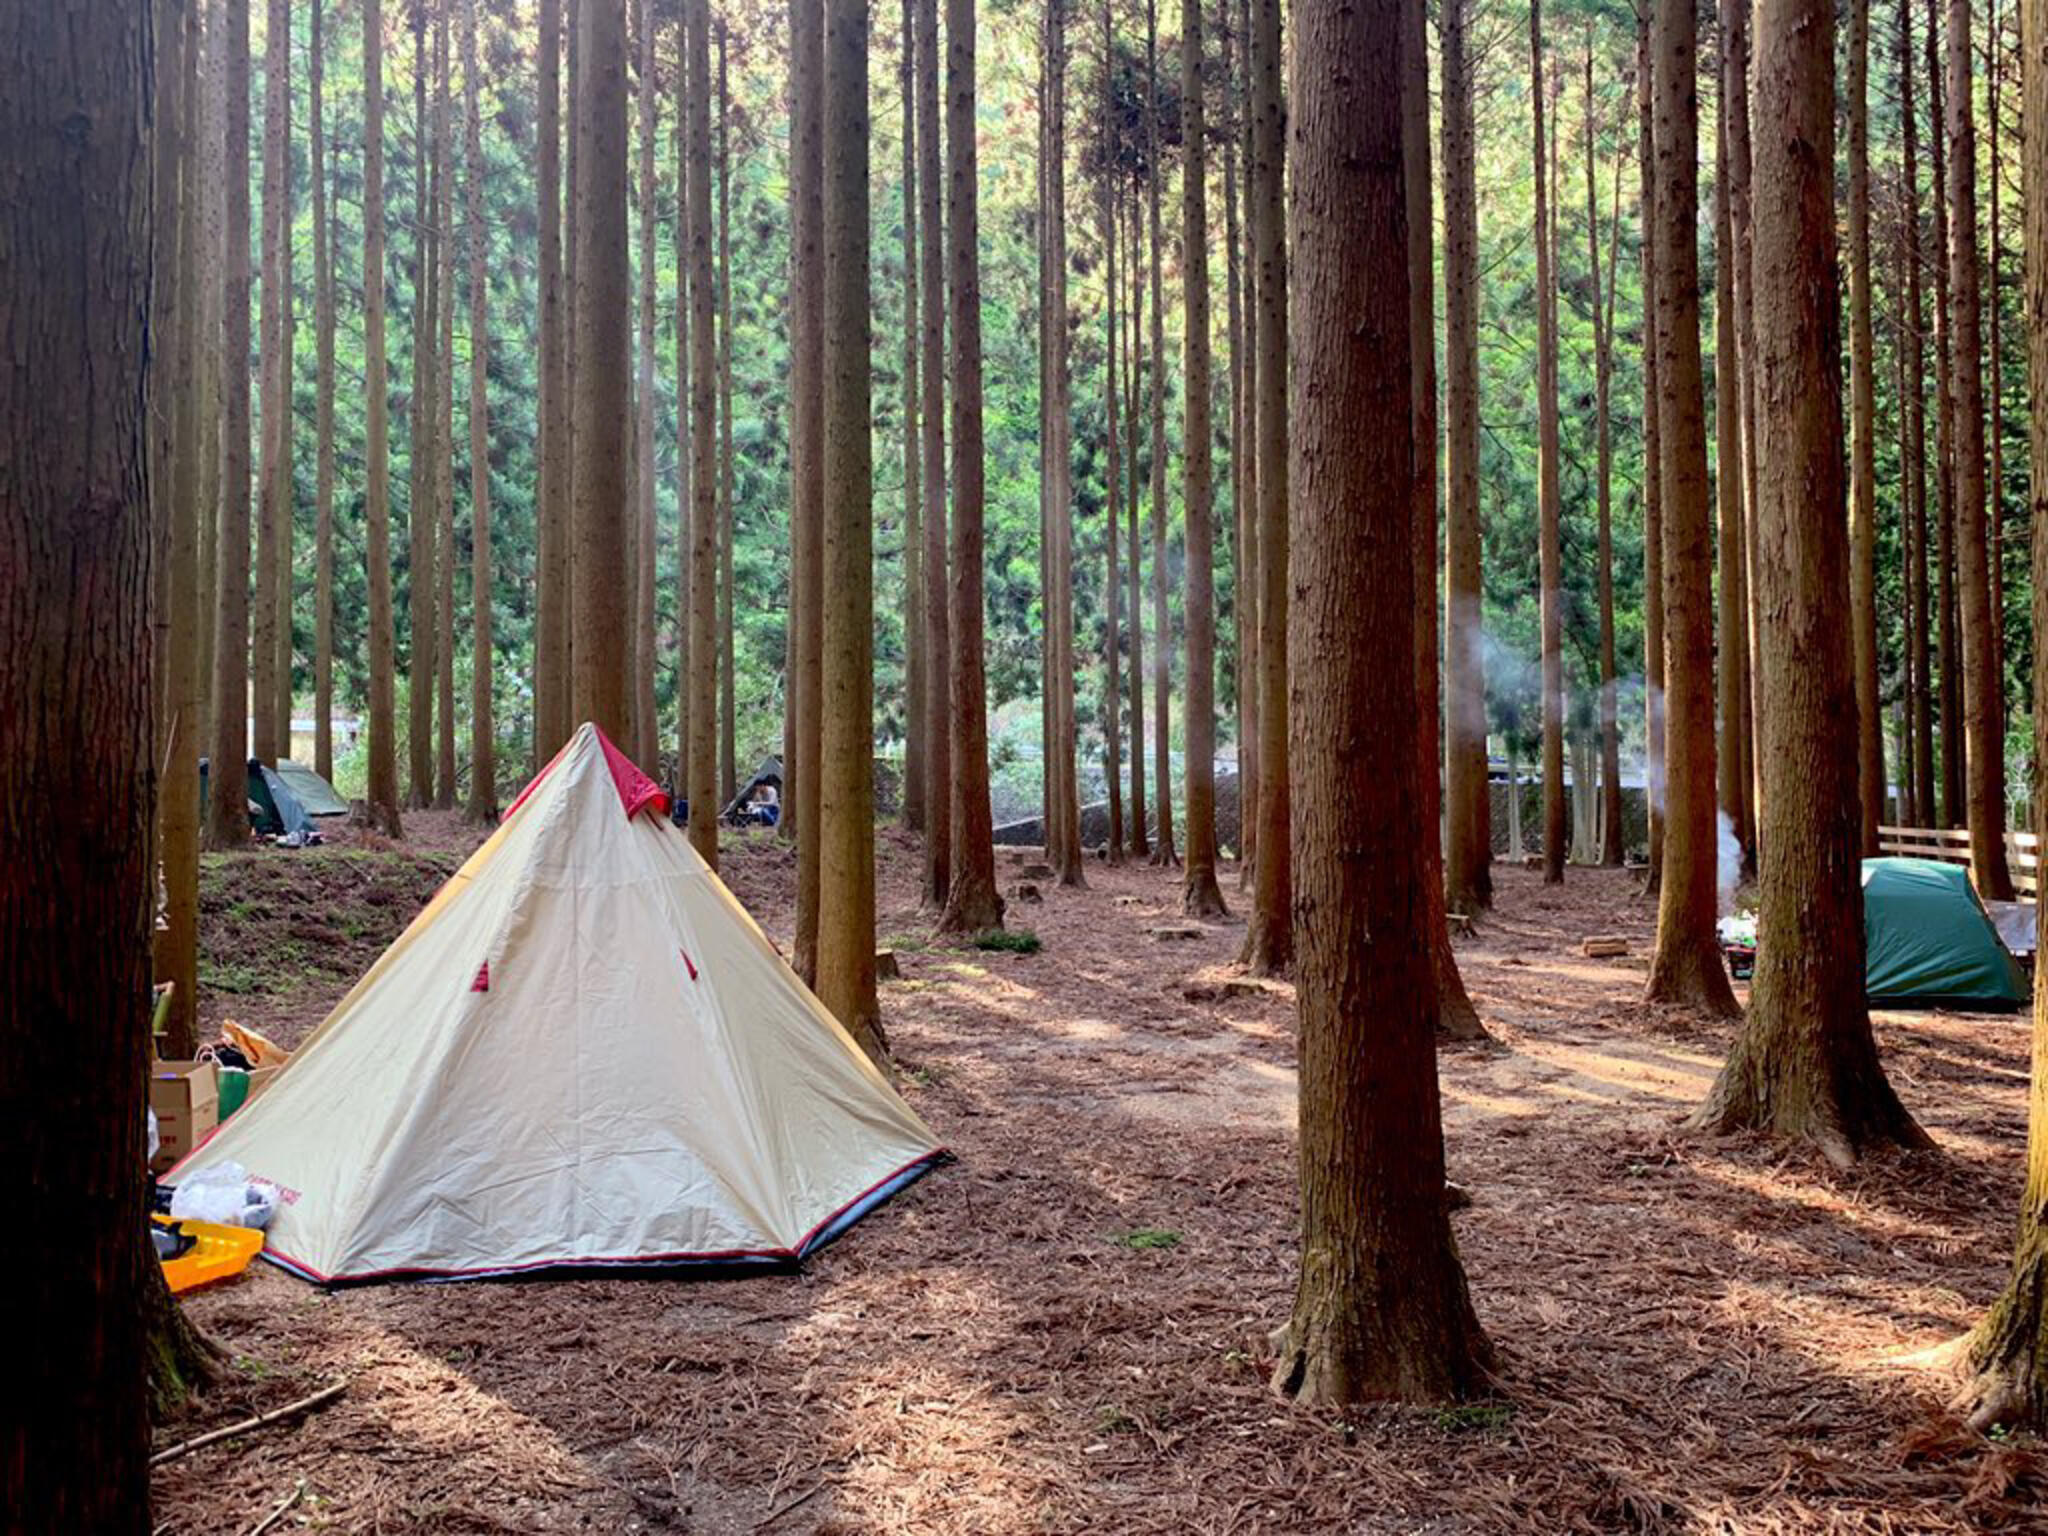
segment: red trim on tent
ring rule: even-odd
[[[797,1244],[786,1248],[691,1252],[685,1251],[626,1256],[539,1259],[518,1264],[459,1269],[399,1267],[341,1275],[326,1275],[275,1246],[266,1246],[262,1256],[281,1262],[321,1285],[368,1282],[412,1276],[451,1278],[494,1276],[546,1269],[643,1264],[709,1263],[766,1260],[795,1263],[812,1240],[840,1217],[919,1164],[938,1162],[948,1154],[943,1146],[919,1154],[855,1195],[814,1226]]]
[[[667,815],[670,805],[668,794],[614,745],[600,728],[596,733],[629,820],[651,805],[658,815]]]
[[[481,964],[469,990],[474,993],[488,992],[490,985],[490,976],[488,960]]]
[[[699,972],[685,949],[678,949],[687,968],[690,979],[694,982],[698,980]]]

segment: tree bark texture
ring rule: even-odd
[[[915,0],[917,23],[917,107],[920,262],[923,280],[920,287],[923,408],[921,418],[923,560],[926,686],[924,907],[943,912],[950,884],[952,848],[951,632],[949,606],[946,428],[945,310],[947,293],[940,113],[940,45],[938,0]]]
[[[791,364],[791,450],[793,539],[792,626],[797,640],[794,759],[798,894],[795,958],[798,972],[815,985],[819,910],[818,813],[823,652],[824,460],[823,300],[826,271],[823,223],[824,144],[821,117],[824,82],[825,0],[791,0],[793,93],[791,129],[795,160],[792,170],[793,330]]]
[[[466,137],[466,206],[471,374],[467,414],[472,522],[472,597],[471,770],[467,807],[470,820],[484,825],[496,822],[499,808],[496,784],[492,586],[492,514],[490,494],[488,395],[490,346],[487,233],[484,217],[485,162],[482,154],[477,43],[477,10],[480,0],[465,0],[463,41]]]
[[[1545,883],[1562,882],[1567,854],[1566,792],[1564,783],[1562,609],[1564,599],[1562,565],[1555,247],[1545,121],[1545,82],[1541,0],[1530,0],[1530,32],[1532,135],[1536,264],[1537,352],[1540,667],[1543,792],[1543,866]]]
[[[715,872],[718,866],[718,713],[717,674],[720,650],[717,622],[717,362],[712,260],[709,10],[707,0],[686,0],[689,153],[686,173],[689,216],[692,474],[689,518],[688,679],[690,730],[684,776],[691,844]],[[871,772],[871,751],[855,753]],[[866,422],[866,394],[860,397],[861,421]]]
[[[1650,4],[1645,1],[1638,18],[1639,143],[1640,195],[1642,322],[1642,422],[1643,464],[1641,498],[1644,559],[1645,721],[1648,815],[1648,843],[1645,894],[1661,901],[1668,781],[1666,743],[1665,651],[1659,349],[1657,341],[1658,281],[1655,250],[1657,171],[1653,129],[1655,102]]]
[[[371,823],[391,837],[400,833],[395,686],[394,606],[390,547],[388,374],[386,324],[388,269],[385,226],[382,63],[384,51],[382,0],[364,0],[363,66],[365,87],[364,196],[365,459],[365,536],[369,594],[370,706],[366,805]],[[224,780],[215,780],[214,793],[224,792]],[[216,732],[221,710],[216,701]]]
[[[1886,791],[1879,667],[1876,571],[1877,524],[1870,206],[1868,79],[1870,34],[1870,0],[1849,0],[1848,149],[1848,262],[1850,289],[1850,501],[1851,619],[1856,707],[1860,853],[1876,856]]]

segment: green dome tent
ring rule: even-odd
[[[1980,1011],[2017,1009],[2026,999],[2026,983],[1975,893],[1964,866],[1928,860],[1888,857],[1863,860],[1867,996],[1873,1006],[1949,1006]]]

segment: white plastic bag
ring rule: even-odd
[[[173,1191],[170,1215],[175,1220],[192,1220],[266,1230],[275,1211],[275,1192],[267,1185],[252,1183],[245,1168],[237,1162],[228,1162],[193,1173],[182,1180]]]

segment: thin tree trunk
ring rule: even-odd
[[[412,385],[408,477],[408,806],[417,809],[433,805],[435,657],[433,436],[438,417],[435,372],[437,258],[433,234],[438,195],[434,182],[434,137],[429,105],[432,74],[426,0],[412,0],[414,56]]]
[[[1169,722],[1171,637],[1166,580],[1166,378],[1160,201],[1164,144],[1159,122],[1156,0],[1147,0],[1147,80],[1145,110],[1148,140],[1147,189],[1151,299],[1149,457],[1152,561],[1154,744],[1158,813],[1151,858],[1154,864],[1170,867],[1178,864],[1173,827],[1170,726]]]
[[[249,354],[249,91],[248,0],[224,0],[223,165],[223,229],[221,359],[220,484],[212,703],[213,727],[203,845],[218,850],[243,847],[249,840],[246,763],[249,753],[250,578],[250,389],[246,360]]]
[[[1141,216],[1135,190],[1131,207],[1130,272],[1131,319],[1126,357],[1127,411],[1131,440],[1128,493],[1128,595],[1130,660],[1131,810],[1128,847],[1133,858],[1150,858],[1145,789],[1146,719],[1144,704],[1144,619],[1141,554],[1138,433],[1140,382],[1144,369],[1145,278],[1139,266],[1142,255]]]
[[[1227,378],[1230,407],[1230,466],[1233,525],[1233,690],[1237,714],[1237,856],[1239,890],[1252,890],[1258,814],[1256,643],[1257,632],[1256,513],[1250,459],[1252,396],[1245,386],[1252,365],[1247,306],[1240,272],[1248,249],[1240,227],[1238,192],[1241,147],[1249,142],[1244,95],[1235,60],[1250,28],[1239,20],[1247,8],[1222,0],[1221,40],[1225,119],[1222,128],[1225,209]]]
[[[0,236],[7,259],[8,365],[0,370],[0,456],[8,480],[0,516],[0,716],[10,723],[0,782],[11,812],[0,824],[0,976],[8,1001],[0,1065],[11,1103],[0,1143],[13,1168],[13,1310],[29,1339],[16,1364],[0,1454],[0,1507],[10,1528],[26,1532],[144,1532],[150,1528],[145,1303],[157,1268],[144,1239],[144,1093],[154,880],[151,843],[154,790],[148,381],[151,254],[150,5],[0,8],[0,140],[8,157]],[[246,11],[232,5],[228,28],[246,128]],[[77,807],[79,785],[91,785],[90,814]],[[19,1097],[35,1083],[39,1113]]]
[[[470,491],[472,507],[472,596],[471,764],[468,814],[473,823],[495,823],[499,809],[496,784],[491,530],[488,395],[490,345],[487,234],[484,218],[484,185],[487,168],[482,154],[477,42],[477,0],[465,0],[463,41],[466,138],[466,217],[469,252],[470,346],[471,366],[468,408]]]
[[[626,575],[628,372],[631,354],[627,225],[626,0],[579,0],[579,56],[573,85],[577,165],[574,174],[574,327],[572,461],[575,491],[572,641],[574,714],[618,741],[628,738],[627,608],[619,601]]]
[[[709,16],[708,0],[684,0],[687,41],[689,153],[687,171],[690,239],[692,490],[688,528],[690,582],[688,594],[689,666],[687,684],[692,725],[684,774],[691,844],[715,872],[718,866],[718,712],[717,673],[720,651],[717,623],[717,367],[712,250]],[[854,754],[871,774],[872,753],[865,749]],[[813,759],[829,774],[829,760]],[[866,422],[866,400],[862,396],[861,421]]]
[[[573,728],[570,673],[571,551],[572,497],[567,359],[569,348],[563,255],[561,189],[561,0],[539,0],[539,83],[537,173],[539,209],[540,364],[538,376],[538,468],[536,534],[539,586],[535,640],[535,762],[544,763],[560,748]]]
[[[1125,844],[1121,752],[1121,677],[1119,540],[1121,535],[1122,444],[1119,419],[1120,386],[1116,190],[1120,142],[1116,129],[1114,78],[1115,33],[1113,0],[1103,0],[1100,120],[1101,167],[1100,204],[1105,272],[1104,336],[1105,340],[1105,536],[1106,574],[1103,598],[1105,614],[1103,722],[1108,825],[1106,859],[1112,866],[1125,863]]]
[[[216,628],[214,617],[219,598],[217,533],[222,495],[221,425],[224,383],[222,366],[223,284],[213,276],[225,269],[225,62],[222,41],[224,4],[210,3],[202,33],[197,131],[201,252],[190,279],[200,287],[199,341],[202,351],[197,382],[203,413],[200,442],[199,602],[199,738],[202,755],[216,742],[212,706]]]
[[[988,764],[983,602],[985,489],[976,125],[976,0],[945,0],[947,60],[947,246],[952,342],[952,495],[950,626],[953,647],[950,707],[953,758],[951,787],[952,857],[950,886],[940,928],[951,933],[973,933],[1001,924],[1004,903],[996,890]]]
[[[1047,853],[1062,887],[1086,885],[1080,832],[1072,580],[1072,522],[1073,516],[1072,415],[1067,274],[1066,168],[1067,0],[1048,0],[1047,82],[1050,99],[1043,170],[1047,196],[1046,241],[1047,287],[1042,299],[1047,320],[1050,444],[1047,510],[1050,539],[1051,606],[1046,643],[1054,665],[1050,675],[1053,730],[1047,762],[1055,814],[1048,827]]]
[[[435,807],[452,811],[457,804],[454,657],[455,599],[455,498],[453,461],[454,389],[454,169],[449,5],[443,4],[436,17],[435,183],[436,317],[439,330],[436,376],[434,451],[435,566],[437,616],[435,654],[436,726]]]
[[[1700,355],[1697,232],[1697,118],[1694,12],[1688,0],[1654,0],[1653,45],[1656,188],[1654,215],[1664,613],[1666,650],[1667,807],[1656,944],[1648,989],[1650,1001],[1688,1005],[1731,1017],[1737,1010],[1717,941],[1713,615],[1709,579],[1712,528],[1708,502],[1702,373]]]
[[[1915,58],[1912,44],[1914,0],[1898,0],[1896,62],[1902,141],[1900,255],[1905,274],[1904,380],[1905,462],[1903,494],[1906,507],[1903,539],[1907,596],[1907,691],[1913,739],[1911,757],[1917,819],[1930,826],[1938,823],[1934,769],[1931,617],[1928,586],[1924,336],[1925,330],[1917,159],[1918,121],[1914,100]]]
[[[1974,882],[1981,898],[2011,901],[2014,890],[2006,853],[2003,709],[1993,618],[1985,520],[1984,380],[1981,357],[1982,327],[1976,193],[1976,141],[1973,98],[1974,65],[1969,0],[1948,0],[1948,156],[1952,208],[1949,256],[1953,314],[1954,490],[1952,514],[1961,598],[1959,648],[1962,654],[1967,736],[1967,813]]]
[[[728,803],[737,792],[735,643],[734,638],[734,520],[735,472],[733,416],[733,312],[730,207],[731,182],[730,109],[726,24],[722,16],[716,24],[718,91],[718,322],[719,428],[720,432],[718,541],[719,563],[719,748],[720,804]]]
[[[2048,1084],[2048,970],[2036,969],[2031,1052],[2035,1089],[2030,1095],[2024,1189],[2009,1281],[1969,1339],[1966,1362],[1975,1375],[1964,1400],[1972,1424],[1983,1429],[1997,1422],[2039,1428],[2048,1422],[2048,1095],[2037,1085]],[[2022,240],[2029,396],[2036,401],[2048,393],[2048,202],[2032,195],[2024,198]],[[2032,616],[2034,634],[2048,634],[2048,518],[2041,517],[2039,488],[2048,487],[2048,415],[2035,408],[2029,415],[2029,482],[2035,511],[2031,532]],[[2037,125],[2048,118],[2048,2],[2023,0],[2020,6],[2021,122]],[[2037,644],[2032,662],[2033,781],[2032,810],[2037,834],[2048,831],[2048,657]],[[2032,190],[2048,183],[2048,140],[2038,131],[2021,136],[2022,184]]]
[[[1213,547],[1213,474],[1211,422],[1211,339],[1206,202],[1206,147],[1201,0],[1183,0],[1181,50],[1184,372],[1183,477],[1187,673],[1184,704],[1186,811],[1186,861],[1182,903],[1188,916],[1215,917],[1227,913],[1216,877]]]
[[[1438,439],[1435,290],[1427,23],[1421,6],[1402,6],[1403,155],[1408,237],[1413,475],[1412,535],[1414,564],[1418,853],[1423,890],[1422,917],[1431,952],[1435,997],[1435,1028],[1439,1037],[1461,1041],[1488,1037],[1468,994],[1452,948],[1444,903],[1441,768],[1443,759],[1439,712],[1437,552]]]
[[[1472,1309],[1447,1214],[1422,842],[1426,835],[1411,774],[1378,771],[1354,743],[1369,738],[1396,763],[1417,759],[1409,264],[1402,147],[1402,6],[1303,0],[1296,5],[1291,98],[1295,119],[1289,230],[1300,346],[1291,408],[1298,521],[1290,556],[1296,595],[1289,634],[1290,672],[1306,706],[1292,711],[1301,1073],[1301,1273],[1272,1380],[1277,1390],[1309,1404],[1457,1399],[1486,1389],[1489,1350]]]
[[[819,763],[821,868],[816,983],[819,999],[872,1058],[881,1063],[888,1052],[876,991],[872,690],[873,544],[870,334],[868,0],[825,0],[823,131],[825,285],[823,311],[825,537],[822,689],[823,737]],[[694,0],[700,29],[708,15],[706,0]]]
[[[1252,975],[1281,974],[1294,958],[1291,822],[1292,778],[1288,652],[1290,575],[1288,379],[1290,364],[1285,192],[1286,113],[1281,91],[1283,57],[1279,0],[1252,0],[1247,52],[1252,157],[1248,172],[1246,204],[1252,251],[1251,276],[1256,396],[1251,400],[1253,453],[1257,468],[1258,669],[1261,789],[1256,808],[1260,819],[1252,902],[1242,960]]]
[[[1935,528],[1935,595],[1939,676],[1938,691],[1942,826],[1951,828],[1967,824],[1966,728],[1964,723],[1963,670],[1956,597],[1957,449],[1954,301],[1949,260],[1951,226],[1947,159],[1939,143],[1946,118],[1940,39],[1941,0],[1928,0],[1925,51],[1929,98],[1929,157],[1932,169],[1932,248],[1925,257],[1934,274],[1934,368],[1936,377]]]
[[[679,6],[672,145],[676,208],[674,294],[675,379],[677,454],[676,594],[677,600],[675,689],[677,720],[675,775],[676,795],[686,801],[692,720],[691,687],[693,648],[689,606],[693,575],[690,520],[694,499],[694,415],[692,381],[692,213],[688,190],[690,101],[686,7]],[[795,753],[786,746],[784,756],[784,796],[778,829],[786,835],[795,826]],[[786,734],[795,730],[794,695],[791,691],[785,723]],[[793,610],[790,619],[792,644],[797,620]],[[796,457],[792,430],[792,464]]]
[[[1757,457],[1753,419],[1755,408],[1752,360],[1756,351],[1752,310],[1751,246],[1753,242],[1748,29],[1750,0],[1733,0],[1723,9],[1729,29],[1726,126],[1727,136],[1730,227],[1733,241],[1732,288],[1737,393],[1734,413],[1738,428],[1735,462],[1740,478],[1737,563],[1740,586],[1734,637],[1736,731],[1730,737],[1739,754],[1735,782],[1739,807],[1733,811],[1742,878],[1753,877],[1756,868],[1759,718],[1768,700],[1752,687],[1752,658],[1757,649],[1755,591],[1756,554],[1747,532],[1757,494]]]
[[[1643,0],[1638,16],[1639,143],[1642,318],[1642,530],[1644,561],[1644,603],[1648,862],[1644,894],[1661,901],[1668,782],[1666,745],[1665,652],[1659,349],[1656,337],[1659,287],[1655,250],[1657,171],[1653,130],[1655,100],[1651,39],[1653,0]]]
[[[314,248],[316,327],[316,563],[314,685],[315,772],[327,780],[333,777],[334,545],[333,515],[335,468],[334,418],[335,336],[334,278],[325,153],[323,0],[312,0],[309,66],[309,142]]]
[[[258,514],[254,567],[255,595],[251,638],[252,754],[269,765],[288,754],[288,737],[280,737],[277,709],[280,607],[278,573],[286,523],[290,516],[291,368],[289,349],[291,191],[289,156],[290,118],[290,0],[268,0],[265,31],[264,140],[262,175],[262,267],[260,335],[261,420],[257,490]]]
[[[946,249],[941,213],[943,190],[939,96],[940,50],[937,0],[915,0],[917,23],[916,81],[921,301],[923,556],[926,689],[924,907],[943,912],[950,884],[952,852],[951,634],[949,609],[945,357]]]
[[[1876,578],[1877,517],[1875,457],[1874,356],[1869,208],[1868,96],[1870,0],[1849,0],[1848,160],[1849,164],[1848,214],[1850,302],[1851,451],[1850,463],[1851,619],[1857,725],[1857,753],[1860,818],[1858,848],[1862,856],[1876,856],[1884,807],[1885,783],[1878,649]]]
[[[795,959],[799,973],[815,985],[819,910],[819,787],[820,781],[824,528],[823,301],[826,261],[823,248],[823,142],[819,114],[823,92],[824,0],[792,0],[793,131],[797,162],[792,171],[792,244],[795,268],[792,296],[795,317],[791,364],[793,515],[797,525],[794,543],[794,625],[798,642],[795,759],[798,866],[798,904]]]
[[[1834,207],[1834,25],[1829,0],[1759,0],[1756,75],[1760,149],[1755,204],[1759,492],[1757,516],[1761,608],[1775,619],[1763,628],[1765,827],[1757,969],[1749,1015],[1695,1124],[1722,1133],[1754,1128],[1812,1142],[1839,1166],[1880,1148],[1929,1145],[1884,1078],[1863,996],[1864,958],[1856,741],[1840,725],[1854,710],[1852,646],[1841,598],[1849,582]]]
[[[1730,128],[1738,36],[1745,24],[1745,0],[1730,0],[1720,6],[1721,32],[1714,203],[1716,352],[1714,488],[1718,518],[1716,676],[1719,709],[1718,804],[1744,854],[1754,843],[1753,829],[1748,826],[1749,780],[1744,761],[1750,721],[1742,690],[1748,650],[1748,608],[1743,462],[1742,369],[1736,329],[1741,300],[1737,292],[1735,240],[1732,226]]]
[[[1554,260],[1555,239],[1550,208],[1550,173],[1547,160],[1541,0],[1530,0],[1530,41],[1536,257],[1539,559],[1541,656],[1541,707],[1544,823],[1543,852],[1545,883],[1559,883],[1563,879],[1567,848],[1563,737],[1563,698],[1561,498],[1559,479],[1558,358]]]
[[[2002,204],[2003,161],[2001,151],[2006,22],[1996,0],[1989,0],[1990,17],[1987,43],[1989,162],[1989,269],[1985,277],[1989,425],[1989,597],[2001,739],[2007,719],[2008,693],[2004,542],[2004,333],[2002,298],[2004,255]]]
[[[1625,858],[1620,768],[1613,572],[1611,405],[1615,292],[1617,287],[1620,216],[1620,169],[1617,165],[1607,264],[1603,272],[1600,249],[1596,162],[1596,111],[1592,38],[1589,28],[1586,55],[1586,144],[1588,245],[1595,333],[1598,580],[1600,613],[1600,799],[1599,861],[1607,867],[1621,867]]]
[[[164,720],[155,754],[166,774],[157,799],[158,852],[164,888],[164,929],[157,945],[157,978],[174,984],[162,1048],[169,1057],[190,1058],[198,1041],[199,802],[197,793],[201,744],[200,632],[210,608],[199,588],[200,487],[207,408],[200,396],[201,365],[211,357],[198,333],[202,271],[200,23],[197,4],[157,11],[157,31],[171,33],[157,59],[162,148],[154,202],[160,283],[169,282],[166,349],[152,365],[152,406],[172,416],[167,461],[151,468],[163,476],[168,519],[165,578],[160,591],[165,610],[157,624],[166,646],[162,663]]]
[[[390,547],[388,375],[386,344],[386,293],[388,274],[385,228],[382,61],[385,48],[381,0],[364,0],[363,64],[365,87],[364,206],[365,382],[365,521],[369,598],[370,701],[368,731],[367,809],[371,822],[391,837],[400,833],[395,691],[394,612]],[[215,779],[214,794],[225,793],[224,780]],[[215,702],[216,723],[222,716],[222,706]],[[217,702],[226,690],[216,689]]]
[[[1472,0],[1443,0],[1441,28],[1446,361],[1445,676],[1447,740],[1446,768],[1447,812],[1446,900],[1452,909],[1469,914],[1492,905],[1491,811],[1488,778],[1482,594],[1482,546],[1479,504],[1478,220],[1476,188],[1476,136],[1468,27]]]
[[[917,0],[902,0],[898,75],[901,119],[901,179],[903,288],[902,445],[904,496],[903,516],[905,748],[901,810],[905,829],[922,833],[926,823],[926,774],[924,759],[928,734],[927,626],[924,615],[923,459],[920,309],[918,142],[916,91]]]
[[[632,647],[633,737],[629,750],[640,763],[651,765],[657,761],[659,737],[655,692],[656,652],[656,488],[655,484],[656,198],[657,83],[652,8],[648,0],[633,0],[638,56],[636,92],[638,231],[635,472]]]

